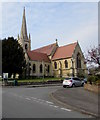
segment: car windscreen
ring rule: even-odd
[[[81,81],[80,80],[79,78],[73,78],[73,80]]]
[[[72,78],[65,78],[65,80],[70,80]]]

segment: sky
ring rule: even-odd
[[[23,9],[25,6],[26,17],[27,29],[28,35],[30,32],[31,38],[31,46],[32,50],[40,47],[54,43],[57,38],[59,46],[61,46],[72,43],[78,41],[83,53],[86,53],[89,48],[90,50],[90,48],[98,45],[98,2],[93,2],[93,0],[86,2],[82,2],[81,0],[77,2],[74,1],[70,2],[60,2],[62,1],[57,2],[53,1],[54,2],[44,2],[41,0],[39,0],[43,2],[35,2],[37,1],[31,2],[27,2],[26,0],[23,2],[16,2],[18,1],[12,2],[7,2],[7,0],[6,0],[0,4],[0,12],[1,16],[0,23],[2,23],[2,29],[0,29],[0,39],[2,39],[13,36],[15,38],[17,38],[18,34],[20,35],[21,27],[22,23]]]

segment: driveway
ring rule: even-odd
[[[81,112],[89,114],[94,116],[98,116],[98,94],[94,93],[91,92],[84,89],[84,87],[77,87],[73,88],[62,88],[52,93],[52,97],[58,102],[64,106],[66,106],[68,108],[75,109],[73,110],[81,111]]]

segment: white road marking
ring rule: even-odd
[[[61,109],[62,110],[69,111],[70,112],[72,110],[65,108],[60,108],[59,106],[55,106],[53,102],[47,101],[33,97],[30,97],[33,99],[31,99],[27,96],[25,98],[26,100],[30,100],[34,99],[32,100],[38,103],[45,104],[47,104],[52,107]],[[20,96],[16,94],[12,94],[15,96],[21,98],[23,98],[23,96]]]
[[[36,99],[38,98],[32,97],[30,98],[35,99]]]
[[[48,105],[53,107],[55,105]]]
[[[45,100],[40,99],[32,97],[31,97],[33,100],[37,102],[37,101],[40,102],[45,102]]]
[[[45,102],[41,101],[40,102],[37,98],[37,100],[35,99],[32,100],[34,101],[41,104],[45,104]]]
[[[45,100],[40,99],[36,99],[43,102],[45,102]]]
[[[70,109],[62,108],[60,109],[67,111],[72,111]]]
[[[52,102],[46,101],[46,103],[51,104],[55,104]]]
[[[49,104],[55,104],[53,102],[47,101],[40,99],[32,97],[31,96],[32,99],[42,102],[40,103],[45,102]]]
[[[70,112],[72,110],[65,108],[61,108],[59,106],[55,106],[53,102],[46,101],[44,100],[33,97],[31,97],[33,100],[34,101],[38,103],[44,104],[48,104],[50,106],[55,108],[59,108],[62,110],[69,111]],[[32,99],[29,98],[25,98],[25,99],[30,100]]]
[[[54,106],[52,107],[58,108],[60,106]]]
[[[58,108],[59,106],[52,105],[48,105],[52,107]]]
[[[26,98],[24,99],[31,100],[30,98]]]

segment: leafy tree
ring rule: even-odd
[[[88,51],[87,55],[86,56],[86,62],[90,64],[94,63],[95,64],[99,66],[100,69],[100,45],[97,47],[95,47],[89,50]]]
[[[22,74],[24,69],[26,65],[25,56],[23,50],[23,49],[20,45],[17,40],[12,37],[8,37],[8,39],[6,39],[6,38],[2,40],[2,72],[5,73],[9,73],[9,78],[13,73],[15,77],[15,75],[17,72],[19,75]]]

